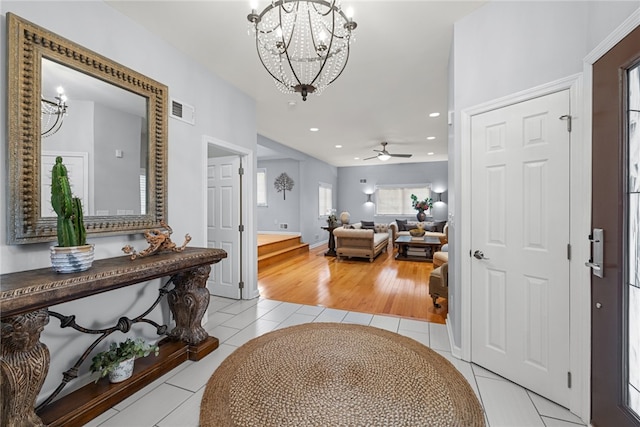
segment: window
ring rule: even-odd
[[[377,186],[375,191],[376,197],[376,215],[410,215],[415,213],[415,209],[412,206],[411,194],[415,194],[419,200],[423,200],[431,196],[431,184],[418,184],[416,185],[399,185]]]
[[[266,175],[266,168],[258,168],[257,171],[257,191],[256,189],[257,195],[257,206],[267,206],[267,198]]]
[[[332,201],[332,185],[330,184],[319,182],[319,216],[327,216],[331,214],[333,210]]]

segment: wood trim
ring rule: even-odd
[[[198,346],[190,346],[178,341],[163,340],[159,343],[160,353],[157,357],[149,356],[135,361],[134,374],[130,379],[120,383],[110,384],[107,378],[102,378],[97,382],[89,384],[69,394],[49,405],[37,414],[47,426],[54,427],[63,426],[67,427],[82,426],[91,420],[123,400],[127,397],[143,388],[148,384],[188,360],[199,360],[214,350],[218,347],[218,339],[212,337]]]

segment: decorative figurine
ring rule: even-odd
[[[171,241],[170,236],[173,232],[170,226],[161,220],[160,224],[166,231],[159,229],[146,230],[144,233],[145,238],[150,246],[146,249],[138,253],[132,246],[128,245],[124,246],[122,249],[125,254],[131,254],[131,258],[132,260],[150,255],[163,251],[182,252],[191,239],[190,235],[186,233],[184,243],[178,248],[175,243]]]

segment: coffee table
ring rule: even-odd
[[[440,249],[441,245],[439,237],[425,236],[419,240],[410,236],[399,236],[394,242],[398,247],[398,253],[396,256],[396,260],[416,261],[432,261],[434,253]],[[409,248],[421,248],[425,249],[425,256],[418,256],[408,255],[407,252]]]

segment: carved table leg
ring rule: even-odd
[[[8,427],[29,426],[44,426],[34,410],[36,399],[41,389],[48,371],[50,359],[49,351],[43,343],[39,342],[40,334],[50,319],[46,309],[42,309],[30,313],[2,319],[1,332],[0,383],[2,400],[0,425]]]
[[[209,336],[201,325],[202,318],[208,306],[210,296],[206,284],[211,268],[208,264],[205,266],[200,266],[191,270],[179,273],[174,276],[173,280],[175,287],[168,295],[168,301],[170,309],[176,321],[176,327],[168,334],[171,338],[180,340],[191,345],[196,345],[206,340]]]

